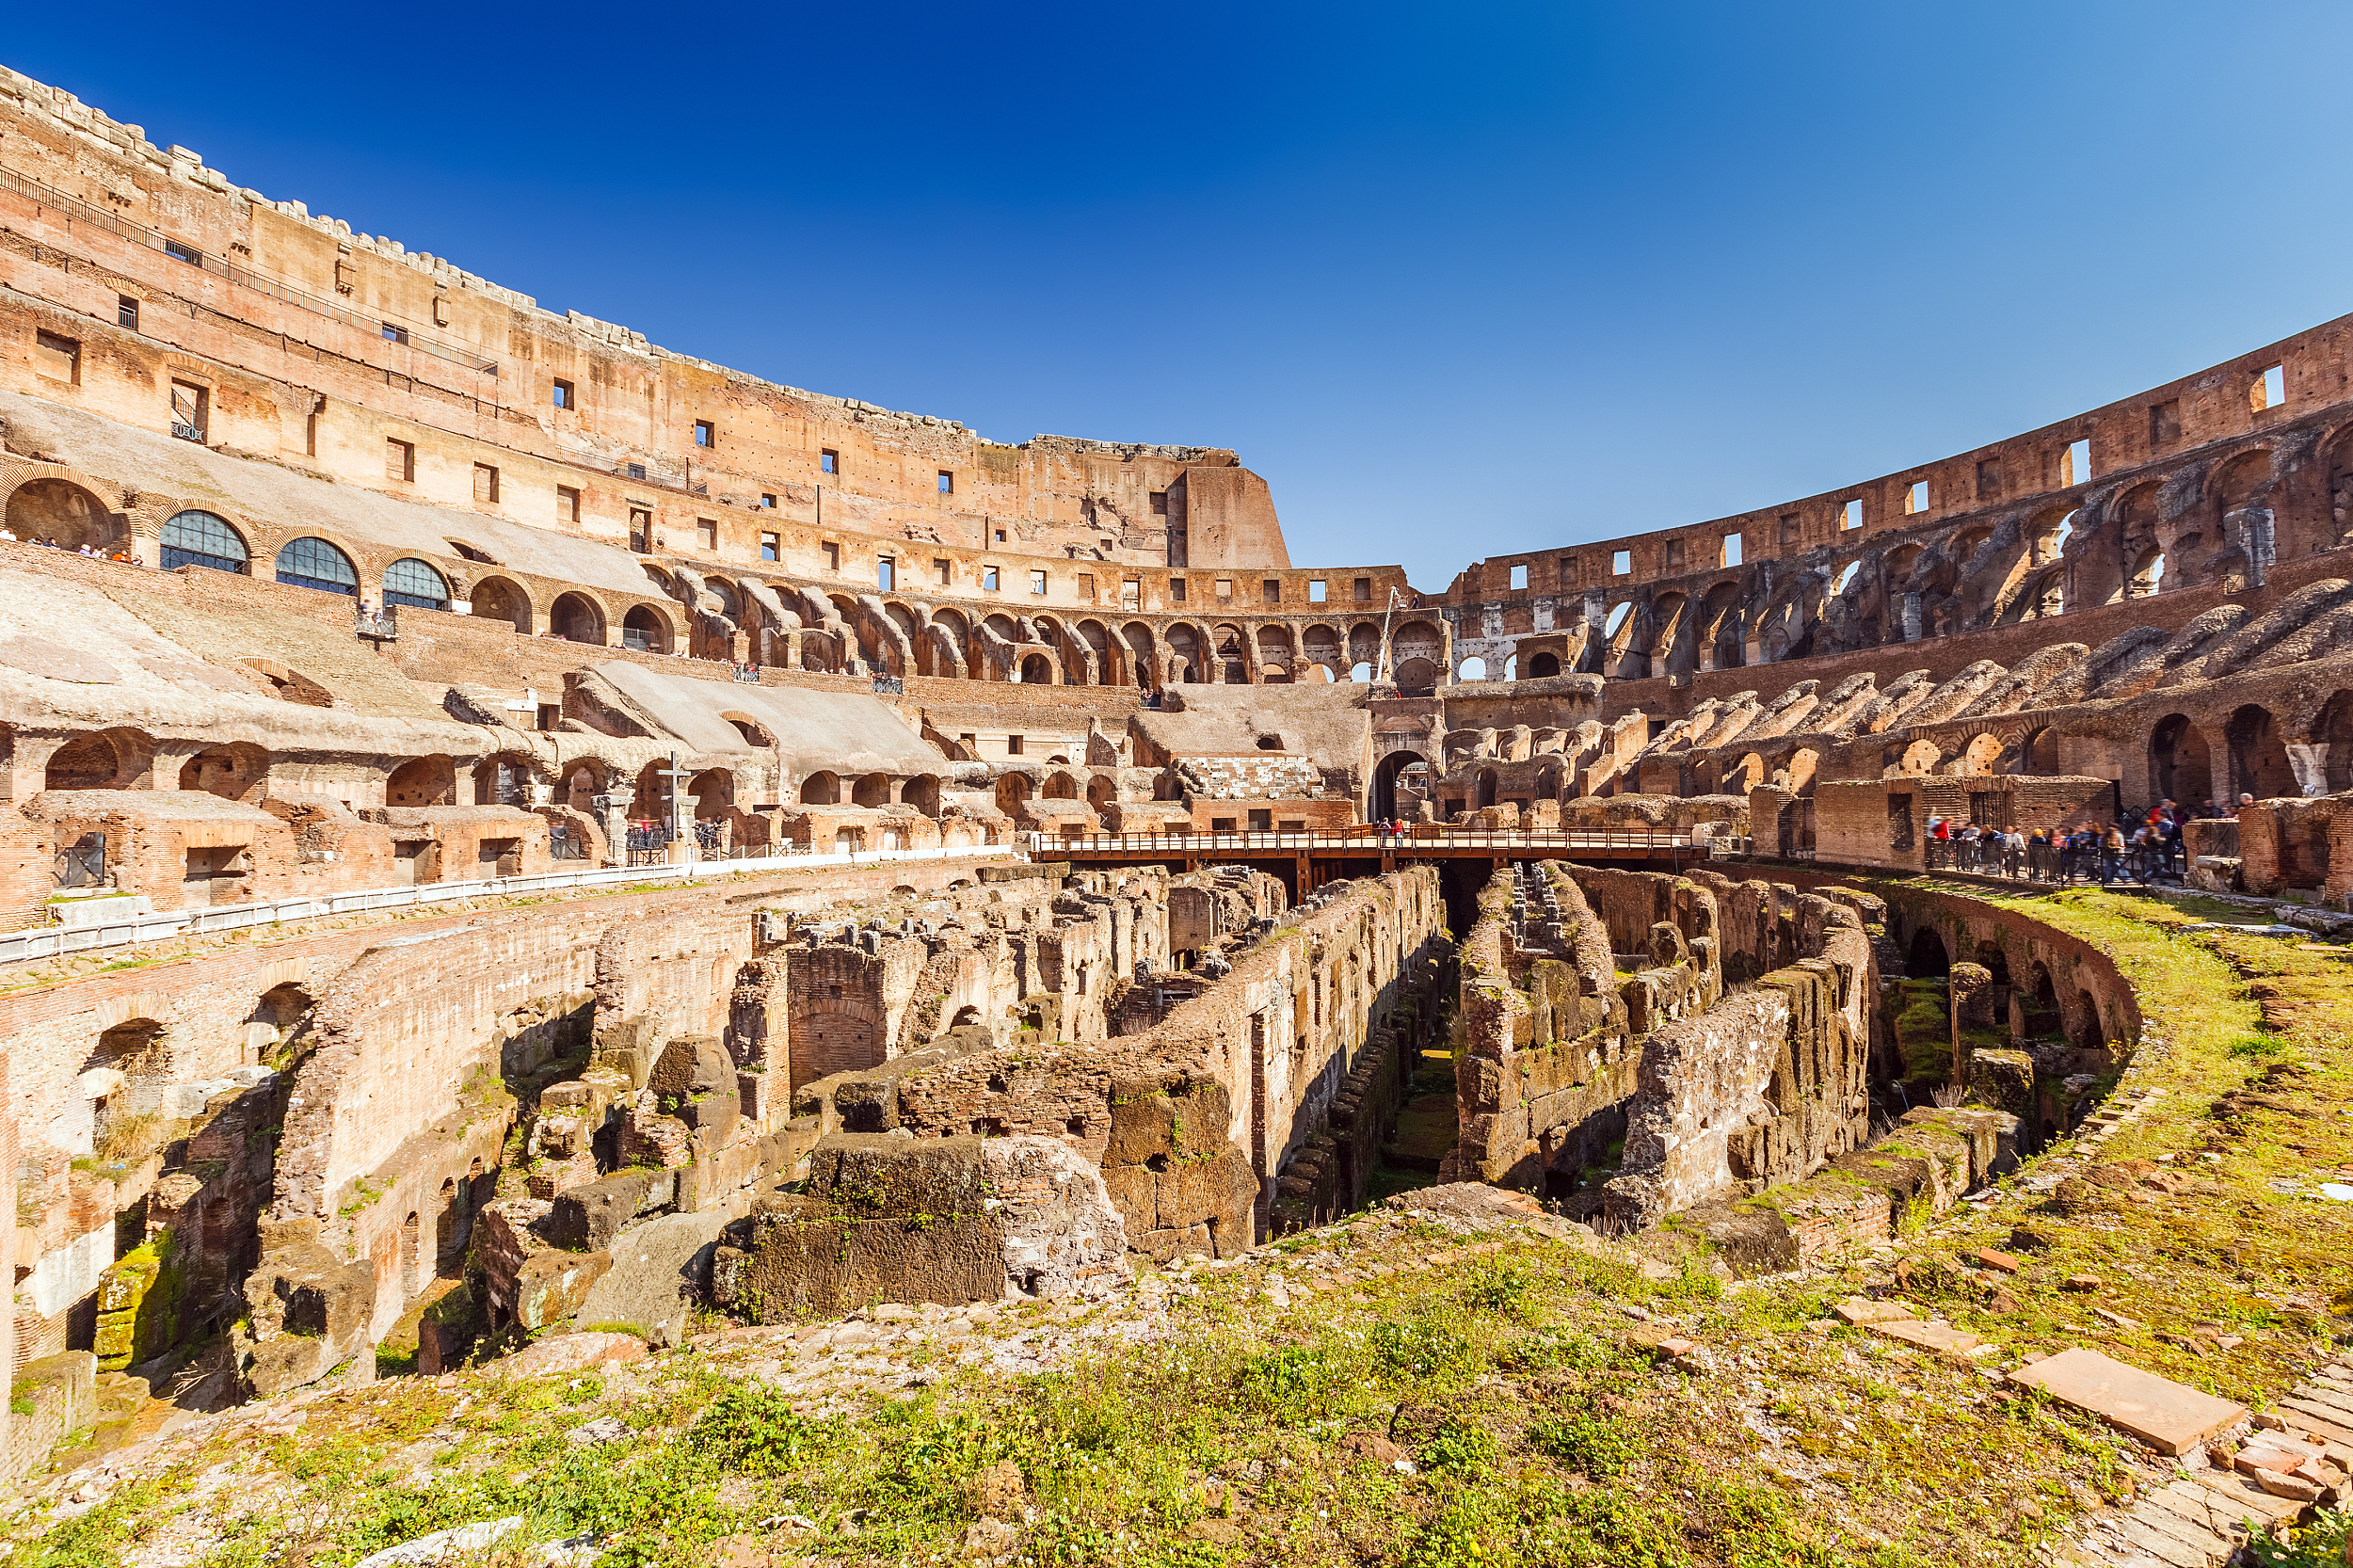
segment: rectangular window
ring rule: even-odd
[[[969,753],[969,757],[960,760],[977,760],[977,732],[960,732],[957,738],[958,744]]]
[[[1722,536],[1721,548],[1721,564],[1725,567],[1737,567],[1742,565],[1744,551],[1744,534],[1733,534]]]
[[[413,443],[388,438],[386,445],[386,476],[388,480],[406,483],[413,482],[415,474],[415,451]]]
[[[1623,550],[1614,552],[1612,560],[1612,574],[1619,576],[1629,575],[1631,571],[1631,552]]]
[[[1215,598],[1222,601],[1231,600],[1233,595],[1233,580],[1215,580]]]
[[[1353,601],[1360,603],[1369,603],[1371,600],[1372,584],[1369,578],[1360,577],[1353,580]]]
[[[1840,514],[1840,524],[1842,531],[1859,529],[1864,525],[1863,504],[1860,499],[1851,499],[1843,504]]]
[[[1685,554],[1684,540],[1672,539],[1665,542],[1663,569],[1671,573],[1683,569],[1685,566]]]
[[[476,504],[496,504],[500,496],[500,472],[495,466],[476,462],[473,466],[473,491]]]
[[[120,328],[137,331],[139,324],[139,300],[124,294],[118,297],[118,323]]]
[[[2250,388],[2250,403],[2252,410],[2258,412],[2283,406],[2285,401],[2283,370],[2281,366],[2275,365],[2261,372]]]
[[[1271,809],[1247,809],[1247,818],[1250,831],[1256,833],[1269,832],[1273,830],[1273,822],[1272,813]]]
[[[577,525],[580,520],[581,491],[574,488],[558,486],[556,489],[557,517],[558,522]]]
[[[707,449],[715,445],[715,429],[711,421],[698,420],[694,423],[694,443],[696,447]]]
[[[772,563],[781,560],[779,534],[773,532],[762,532],[760,536],[760,557],[761,561]]]
[[[77,340],[41,330],[37,332],[36,368],[43,376],[78,386],[80,345]]]
[[[833,542],[825,542],[822,546],[825,568],[829,572],[838,572],[840,568],[840,544]]]
[[[202,443],[207,440],[209,403],[209,389],[200,385],[174,380],[171,385],[172,422],[171,434],[177,438]]]
[[[201,252],[197,248],[176,240],[166,239],[163,247],[166,254],[169,258],[201,267],[203,259]]]
[[[888,556],[877,557],[876,571],[876,583],[879,589],[891,592],[895,587],[895,559]]]
[[[936,481],[937,493],[950,494],[953,492],[953,479],[952,471],[937,471]]]
[[[996,544],[1002,545],[1007,542],[1007,536],[1006,530],[1000,528],[993,531],[993,539]]]
[[[1096,599],[1095,578],[1090,574],[1078,574],[1078,595],[1080,600],[1086,602],[1094,602]]]
[[[718,529],[715,520],[704,518],[696,520],[696,539],[698,548],[707,552],[715,552],[718,544]]]
[[[831,475],[840,472],[838,453],[831,449],[823,449],[820,455],[820,473]]]
[[[1525,590],[1529,584],[1529,567],[1524,564],[1516,564],[1509,568],[1509,587],[1513,590]]]
[[[2150,440],[2153,449],[2168,446],[2179,440],[2182,431],[2178,401],[2169,400],[2149,407]]]
[[[647,476],[645,466],[638,462],[631,462],[625,465],[626,474],[630,479],[643,481]]]
[[[1009,734],[1006,738],[1006,756],[1019,756],[1023,754],[1023,736],[1016,734]]]
[[[1929,506],[1929,495],[1928,480],[1923,479],[1913,482],[1906,491],[1903,509],[1907,515],[1926,513]]]
[[[947,559],[936,559],[932,563],[935,583],[944,586],[952,584],[952,562]]]
[[[573,383],[563,379],[554,379],[552,388],[552,406],[559,408],[571,408],[575,407]]]
[[[407,328],[390,322],[382,324],[381,336],[386,341],[406,345],[409,341],[409,332]]]
[[[994,566],[984,566],[982,569],[982,577],[981,585],[984,590],[992,592],[1000,590],[1000,568]]]
[[[1187,580],[1182,578],[1170,579],[1171,598],[1172,602],[1180,604],[1187,602]]]
[[[2059,488],[2068,488],[2088,483],[2092,476],[2089,444],[2088,438],[2071,442],[2061,453],[2058,476]]]
[[[1308,603],[1319,604],[1326,602],[1328,598],[1327,584],[1325,580],[1317,579],[1308,581]]]
[[[1133,608],[1140,603],[1141,584],[1139,580],[1123,580],[1121,586],[1121,598],[1123,608]]]
[[[1979,459],[1976,468],[1976,498],[1981,501],[1995,499],[2000,495],[2000,464],[1997,458]]]
[[[1262,580],[1262,603],[1268,605],[1279,605],[1281,601],[1281,584],[1279,580]]]
[[[1039,570],[1029,573],[1031,595],[1043,596],[1048,592],[1047,575],[1045,571]]]
[[[776,509],[778,504],[778,500],[776,494],[762,492],[760,499],[760,505],[762,509]]]
[[[630,548],[632,552],[643,554],[650,552],[652,546],[652,513],[648,508],[632,508],[630,512]]]
[[[1913,849],[1913,794],[1889,794],[1886,802],[1891,851],[1902,852]]]
[[[1152,515],[1166,516],[1169,510],[1167,491],[1150,491],[1149,498],[1149,508]]]
[[[1778,519],[1780,542],[1785,545],[1799,543],[1801,537],[1801,517],[1798,514],[1785,514]]]

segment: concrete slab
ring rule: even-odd
[[[2176,1456],[2186,1453],[2205,1438],[2247,1417],[2247,1408],[2144,1371],[2090,1350],[2078,1347],[2009,1373],[2011,1382],[2041,1388],[2060,1400],[2098,1416],[2164,1453]]]
[[[1917,1309],[1899,1300],[1875,1301],[1855,1297],[1836,1304],[1833,1310],[1845,1322],[1855,1325],[1869,1325],[1898,1320],[1918,1319]]]
[[[1965,1355],[1984,1342],[1977,1336],[1956,1329],[1947,1323],[1900,1320],[1867,1324],[1870,1332],[1936,1352],[1959,1356]]]

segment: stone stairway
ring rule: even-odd
[[[2075,1568],[2207,1568],[2227,1562],[2256,1536],[2298,1523],[2314,1504],[2334,1506],[2344,1499],[2353,1461],[2353,1355],[2343,1355],[2325,1366],[2279,1401],[2279,1409],[2256,1416],[2254,1430],[2234,1445],[2221,1439],[2186,1457],[2178,1478],[2161,1489],[2140,1495],[2128,1508],[2093,1514],[2073,1544],[2055,1555],[2054,1561]]]

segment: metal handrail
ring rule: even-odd
[[[1451,830],[1438,834],[1384,834],[1376,827],[1331,831],[1096,835],[1058,838],[1040,833],[1032,833],[1032,854],[1045,857],[1078,851],[1174,852],[1199,849],[1262,848],[1390,850],[1403,855],[1424,847],[1615,849],[1689,850],[1694,845],[1693,834],[1660,830],[1626,831],[1555,829],[1485,830]]]
[[[174,258],[243,286],[380,338],[387,320],[413,328],[424,325],[390,312],[371,318],[213,254],[184,245],[190,256]],[[138,245],[168,254],[164,233],[97,207],[14,170],[0,168],[0,188],[8,188],[40,205],[57,210],[71,221],[93,225]],[[427,344],[408,343],[402,345],[479,374],[499,375],[499,362],[449,352]]]

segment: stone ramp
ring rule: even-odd
[[[2228,1561],[2255,1537],[2297,1524],[2313,1503],[2341,1504],[2348,1489],[2343,1472],[2353,1460],[2353,1355],[2343,1355],[2319,1369],[2280,1400],[2277,1411],[2256,1417],[2257,1429],[2233,1461],[2193,1451],[2183,1473],[2165,1487],[2140,1496],[2129,1508],[2093,1514],[2082,1535],[2055,1560],[2077,1568],[2210,1568]],[[2253,1479],[2251,1470],[2270,1471],[2270,1488]],[[2303,1462],[2302,1472],[2286,1471],[2289,1462]],[[2297,1486],[2306,1474],[2322,1478]],[[2317,1496],[2281,1496],[2289,1491]]]

